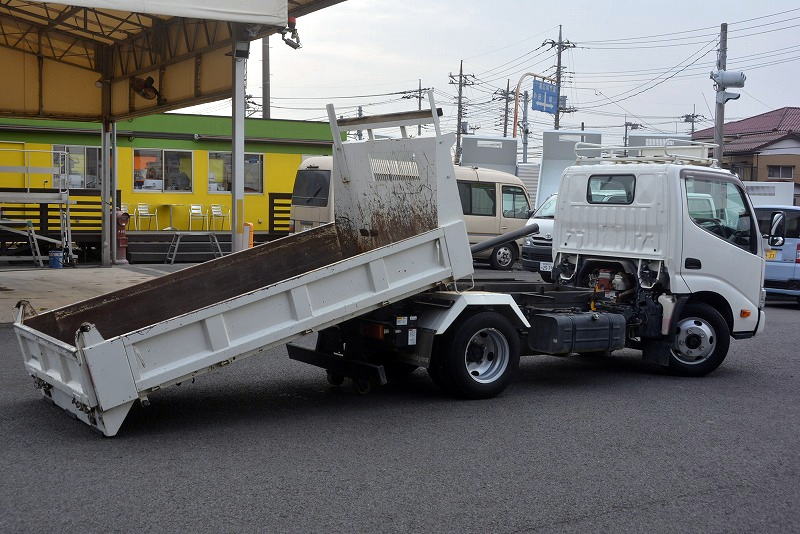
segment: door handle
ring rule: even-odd
[[[696,258],[694,258],[686,257],[684,265],[686,269],[690,269],[697,270],[702,268],[702,264],[700,260]]]
[[[499,228],[504,229],[508,229],[508,227],[506,226],[502,226]]]

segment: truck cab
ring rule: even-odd
[[[724,358],[730,338],[749,338],[764,329],[764,265],[762,240],[752,205],[738,176],[714,166],[666,158],[639,162],[636,158],[578,158],[578,164],[565,170],[559,189],[554,231],[554,280],[560,285],[593,289],[605,295],[591,305],[596,310],[615,310],[627,316],[629,345],[642,347],[646,357],[662,361],[689,374],[700,374],[716,367]]]

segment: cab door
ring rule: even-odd
[[[717,293],[727,300],[733,313],[734,331],[754,330],[758,317],[757,311],[763,281],[764,261],[761,255],[761,238],[752,209],[744,192],[734,177],[718,173],[689,170],[682,171],[683,237],[681,265],[683,277],[688,287],[693,293],[704,291]],[[703,197],[705,202],[691,201]]]
[[[515,185],[500,185],[502,202],[500,217],[500,234],[507,233],[525,226],[530,210],[527,194],[523,188]]]

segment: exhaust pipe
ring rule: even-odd
[[[498,236],[477,244],[471,246],[470,249],[473,254],[489,249],[493,248],[498,245],[510,242],[531,234],[537,233],[539,230],[538,224],[535,223],[527,225],[521,228]]]

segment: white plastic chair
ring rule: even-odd
[[[230,208],[226,212],[222,205],[212,204],[209,211],[209,226],[212,231],[214,228],[214,222],[216,219],[220,219],[220,230],[223,230],[226,218],[230,223]]]
[[[206,214],[203,210],[203,206],[198,204],[191,204],[189,207],[189,230],[192,231],[192,222],[196,219],[200,219],[201,223],[201,229],[205,231],[207,223],[207,218]]]
[[[158,219],[156,211],[151,211],[150,205],[145,203],[138,203],[136,209],[136,223],[137,229],[141,230],[142,226],[141,219],[144,218],[148,219],[148,230],[152,229],[152,221],[155,221],[156,228],[157,230],[159,226]]]

